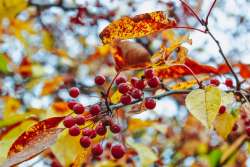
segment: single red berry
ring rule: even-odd
[[[79,127],[76,125],[75,125],[69,128],[69,134],[72,136],[78,136],[79,135],[81,131]]]
[[[83,116],[79,115],[77,115],[75,119],[76,124],[79,125],[84,125],[85,123],[85,118]]]
[[[107,142],[106,144],[106,148],[110,149],[112,145],[112,143],[111,142]]]
[[[126,83],[121,83],[120,85],[119,83],[118,89],[120,93],[125,94],[129,91],[130,88],[128,84]]]
[[[232,129],[232,131],[235,131],[233,132],[237,131],[238,128],[238,124],[235,123]]]
[[[103,75],[99,75],[95,77],[95,84],[98,85],[103,85],[104,84],[106,80],[104,76]]]
[[[118,85],[122,83],[126,83],[127,79],[125,77],[121,76],[119,78],[118,76],[116,80],[115,81],[116,85]]]
[[[119,159],[123,157],[125,153],[124,147],[121,145],[115,145],[111,147],[111,152],[112,156],[116,159]]]
[[[96,131],[95,130],[91,130],[90,138],[92,139],[96,137],[97,135]]]
[[[245,126],[250,126],[250,120],[247,120],[244,122]]]
[[[122,95],[120,101],[122,104],[127,105],[131,103],[132,99],[130,95]]]
[[[90,109],[90,113],[93,115],[98,115],[100,113],[101,109],[100,105],[99,104],[95,104],[91,106]]]
[[[246,130],[247,135],[250,136],[250,127],[247,127]]]
[[[135,87],[136,87],[137,84],[139,80],[137,77],[132,77],[130,81],[132,86]]]
[[[246,113],[242,113],[241,116],[242,119],[246,119],[247,118],[247,114]]]
[[[78,102],[73,100],[72,100],[68,102],[68,106],[72,111],[74,106],[74,105],[78,104]]]
[[[150,79],[154,77],[154,73],[153,69],[147,69],[144,71],[144,75],[146,79]]]
[[[210,84],[217,86],[221,85],[220,84],[220,81],[218,79],[214,78],[210,80]]]
[[[73,109],[76,115],[77,114],[82,114],[83,113],[85,109],[83,105],[79,103],[75,105],[74,105]]]
[[[154,99],[152,98],[146,98],[145,101],[145,106],[146,108],[151,110],[155,108],[156,107],[156,103]]]
[[[136,88],[133,89],[131,94],[133,98],[138,99],[140,99],[141,98],[143,94],[142,91]]]
[[[120,126],[116,124],[112,124],[110,127],[110,131],[113,133],[119,133],[121,131],[121,127]]]
[[[75,125],[76,124],[75,120],[72,116],[68,116],[64,119],[63,123],[66,128],[69,128]]]
[[[141,90],[143,90],[146,86],[145,81],[143,80],[139,80],[136,85],[136,89],[137,88]]]
[[[90,136],[92,132],[92,130],[87,128],[86,128],[82,130],[82,135],[85,136]]]
[[[226,109],[226,108],[223,104],[221,107],[220,105],[219,112],[221,114],[225,113]]]
[[[92,154],[95,156],[99,156],[103,153],[103,149],[101,145],[99,144],[97,144],[93,146],[92,149]]]
[[[233,87],[233,83],[232,79],[228,78],[225,80],[225,85],[228,87],[232,88]]]
[[[74,98],[75,98],[80,94],[80,90],[76,87],[72,87],[71,89],[70,87],[69,94],[70,96]]]
[[[82,147],[87,148],[89,147],[91,143],[91,139],[88,137],[86,136],[84,136],[80,138],[80,143]]]
[[[105,135],[107,131],[106,127],[101,124],[99,124],[95,127],[97,128],[95,129],[97,134],[100,136],[101,136]]]
[[[159,86],[160,82],[159,78],[155,76],[147,81],[148,85],[152,88],[155,88]]]

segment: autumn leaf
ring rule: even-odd
[[[60,128],[56,128],[60,122],[65,118],[63,117],[53,117],[39,122],[31,127],[19,136],[15,141],[10,148],[8,153],[8,157],[7,161],[2,165],[8,167],[9,166],[17,164],[29,159],[41,152],[47,148],[55,142],[58,134],[64,129]]]
[[[111,98],[111,102],[114,104],[116,104],[120,102],[120,99],[122,95],[117,89],[112,95]]]
[[[175,21],[170,19],[166,17],[166,12],[160,11],[156,11],[156,12],[140,14],[133,17],[129,17],[125,16],[118,20],[114,21],[110,24],[100,33],[100,37],[102,40],[103,44],[111,43],[115,40],[120,40],[124,39],[137,38],[149,35],[153,33],[167,29],[173,28],[176,24],[176,22]]]
[[[221,98],[221,90],[215,87],[211,86],[208,86],[204,89],[198,89],[194,90],[188,94],[185,100],[186,106],[192,115],[197,119],[207,128],[211,128],[211,126],[213,122],[216,117],[220,107],[222,99]]]
[[[190,68],[193,72],[193,73],[197,75],[200,74],[218,74],[218,70],[217,69],[213,67],[208,65],[204,65],[197,62],[189,58],[186,58],[185,60],[185,66],[183,66],[184,65],[167,66],[163,68],[156,68],[155,71],[157,75],[161,78],[179,78],[187,75],[191,75],[192,73],[185,67],[186,66]]]
[[[141,45],[139,43],[128,41],[119,41],[117,42],[116,42],[112,49],[112,54],[115,61],[115,67],[117,71],[122,71],[126,70],[139,69],[145,68],[151,65],[150,55],[146,49]]]
[[[132,118],[128,120],[128,130],[129,132],[133,132],[141,130],[146,128],[149,127],[155,123],[154,121],[147,120],[143,120],[136,118]]]
[[[150,148],[145,145],[137,143],[133,142],[135,141],[128,140],[126,141],[128,145],[132,147],[134,149],[135,149],[138,154],[138,157],[139,155],[141,165],[139,165],[143,167],[147,167],[149,166],[158,159],[156,155]]]
[[[8,61],[5,56],[4,54],[0,54],[0,72],[4,73],[8,73],[9,71],[8,65]]]
[[[50,94],[57,90],[59,87],[63,82],[63,77],[61,76],[56,76],[50,80],[45,81],[41,94],[41,96],[45,96]]]

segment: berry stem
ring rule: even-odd
[[[112,86],[117,77],[119,76],[120,72],[117,72],[115,76],[112,80],[106,94],[107,98],[109,98],[109,94]]]
[[[205,20],[205,25],[208,25],[208,20],[212,10],[214,7],[217,1],[218,0],[214,0],[211,6],[212,7],[210,7]]]
[[[185,29],[198,31],[202,33],[206,33],[206,31],[204,30],[198,29],[193,27],[185,26],[176,26],[172,28],[182,29]]]

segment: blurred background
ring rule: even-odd
[[[101,74],[107,76],[110,82],[115,75],[114,62],[109,47],[103,45],[98,34],[111,22],[124,16],[133,16],[137,14],[162,10],[168,12],[169,17],[176,19],[179,25],[186,25],[201,28],[197,21],[178,0],[71,0],[17,0],[9,1],[0,0],[0,107],[0,128],[7,127],[23,120],[32,115],[40,120],[51,116],[64,115],[69,112],[64,102],[69,101],[68,88],[78,86],[81,90],[81,94],[78,100],[85,105],[94,104],[100,100],[99,89],[94,86],[94,75]],[[135,120],[140,120],[145,122],[134,127],[137,131],[129,129],[129,133],[135,141],[153,149],[160,157],[158,166],[211,166],[219,154],[217,148],[226,147],[224,141],[213,132],[204,130],[199,123],[189,116],[183,103],[183,97],[165,97],[157,103],[155,111],[147,111],[129,116]],[[211,14],[209,22],[210,29],[221,43],[225,53],[229,60],[234,63],[240,62],[250,64],[250,32],[250,0],[219,0]],[[179,29],[174,31],[177,36],[188,35],[192,40],[192,44],[183,44],[188,50],[188,55],[200,63],[207,64],[215,67],[223,61],[214,42],[206,34],[187,30]],[[161,33],[134,40],[142,45],[152,54],[159,50],[162,42],[162,33]],[[245,145],[235,156],[231,166],[250,166],[250,160],[248,154],[249,146]],[[205,17],[213,0],[189,0],[188,2],[201,17]],[[31,166],[50,166],[53,158],[39,156],[20,165],[24,167]],[[106,162],[105,156],[101,162],[93,160],[91,165],[96,166]],[[141,162],[134,157],[133,162],[134,166],[141,166]],[[133,72],[123,73],[131,77]],[[152,126],[149,121],[158,122]],[[162,151],[156,151],[159,146]],[[220,80],[225,80],[223,75]],[[5,144],[0,142],[0,146]],[[59,159],[60,163],[64,160]],[[2,155],[3,160],[5,155]]]

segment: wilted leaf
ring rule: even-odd
[[[100,34],[100,38],[101,38],[103,43],[105,44],[113,42],[115,40],[119,40],[132,38],[136,38],[146,36],[159,31],[167,29],[172,28],[176,25],[176,21],[167,18],[166,13],[162,11],[156,11],[156,12],[141,14],[142,15],[137,15],[133,17],[124,17],[118,20],[114,21],[105,28]]]
[[[211,86],[207,86],[204,90],[202,89],[197,89],[188,94],[185,100],[186,104],[187,107],[191,114],[203,124],[206,128],[210,128],[214,120],[215,119],[220,107],[222,99],[221,98],[221,90],[215,87]]]
[[[127,144],[130,146],[134,149],[135,149],[138,154],[138,155],[140,159],[140,163],[142,167],[147,167],[151,165],[158,159],[156,155],[150,148],[145,145],[136,143],[132,141],[127,141]]]
[[[65,118],[63,117],[53,117],[39,122],[30,128],[26,131],[20,136],[18,138],[12,145],[8,153],[8,157],[11,157],[20,152],[23,152],[29,144],[35,141],[35,140],[39,140],[38,141],[45,136],[51,137],[51,135],[56,135],[52,133],[56,133],[60,130],[48,131],[51,129],[53,129],[57,127],[60,122]],[[38,151],[41,152],[42,150]],[[46,141],[41,141],[44,142]]]
[[[146,49],[141,45],[138,43],[133,42],[129,41],[118,41],[120,42],[116,42],[112,49],[112,54],[115,61],[115,67],[117,71],[122,71],[126,70],[139,69],[145,68],[151,65],[150,55]]]

